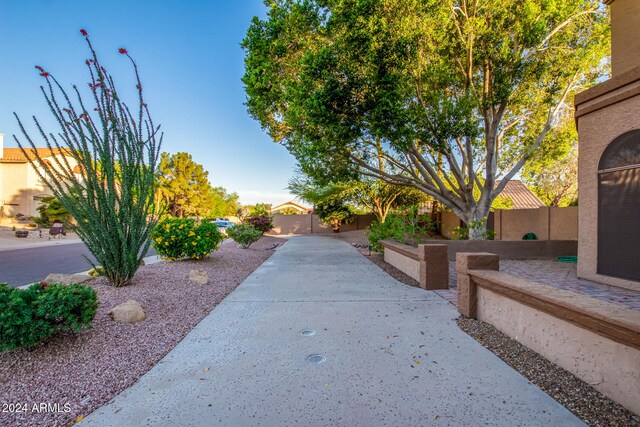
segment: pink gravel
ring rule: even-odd
[[[63,426],[72,424],[80,416],[85,416],[104,404],[133,383],[157,363],[223,299],[273,253],[274,246],[284,243],[283,239],[265,236],[246,250],[231,241],[227,241],[207,259],[199,261],[164,262],[141,267],[130,286],[119,288],[108,286],[102,277],[89,282],[98,294],[100,305],[90,330],[75,334],[67,333],[55,336],[47,343],[32,351],[20,350],[0,354],[0,426]],[[146,312],[147,318],[138,324],[122,324],[112,321],[107,313],[112,307],[129,299],[137,300]],[[209,272],[209,285],[204,286],[190,283],[188,276],[191,269],[203,269]],[[48,408],[38,406],[34,412],[34,404],[49,404]],[[17,413],[14,404],[27,411]]]

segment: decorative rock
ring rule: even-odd
[[[209,282],[208,272],[204,270],[191,270],[189,274],[189,278],[191,282],[202,285],[207,285]]]
[[[93,278],[89,275],[79,274],[69,274],[51,273],[42,281],[47,284],[58,283],[67,285],[74,284],[81,284]]]
[[[144,311],[138,302],[134,300],[129,300],[124,303],[118,305],[112,308],[108,313],[114,321],[122,323],[136,323],[145,319],[146,316]]]

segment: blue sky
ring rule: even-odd
[[[12,135],[19,133],[14,111],[26,122],[33,114],[51,131],[58,131],[38,88],[44,82],[33,67],[40,65],[69,87],[73,83],[85,85],[89,78],[84,62],[89,53],[79,29],[86,28],[101,59],[115,79],[119,89],[136,86],[129,65],[116,51],[124,46],[136,60],[140,69],[145,95],[155,122],[161,124],[164,131],[163,152],[187,151],[208,170],[211,183],[239,193],[242,203],[266,202],[275,204],[292,199],[286,189],[295,161],[285,148],[273,142],[248,115],[243,104],[245,97],[242,81],[244,53],[239,45],[253,16],[265,17],[266,8],[261,0],[160,0],[112,1],[38,0],[18,1],[0,0],[0,53],[0,133],[5,133],[5,147],[16,147]]]

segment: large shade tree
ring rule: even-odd
[[[472,227],[471,238],[480,238],[492,202],[535,152],[561,115],[566,113],[574,93],[597,81],[606,68],[609,37],[606,12],[597,0],[281,0],[270,1],[267,19],[254,18],[243,43],[246,54],[244,78],[248,110],[274,138],[295,155],[305,172],[348,175],[355,171],[389,183],[413,187],[441,202]],[[383,168],[376,159],[382,147]]]

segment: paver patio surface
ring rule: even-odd
[[[555,426],[583,425],[571,413],[459,329],[454,322],[457,312],[453,306],[434,293],[400,284],[343,242],[325,237],[297,237],[291,239],[251,275],[158,364],[134,385],[85,419],[82,424],[93,426],[180,425],[271,426],[279,425],[418,426],[430,425]],[[315,353],[326,357],[325,363],[313,364],[306,359]],[[302,336],[300,332],[309,329],[316,335]]]
[[[500,270],[506,273],[562,289],[576,292],[611,303],[619,304],[631,309],[640,310],[640,291],[613,286],[577,277],[576,264],[564,263],[553,260],[500,260]],[[455,305],[457,300],[455,290],[457,286],[457,275],[455,262],[449,262],[449,274],[450,278],[449,285],[451,289],[435,292]]]

